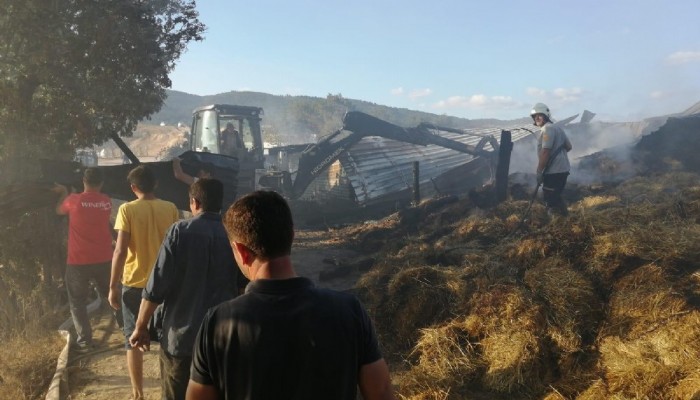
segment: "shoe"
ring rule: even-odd
[[[71,346],[71,350],[72,350],[79,354],[84,354],[88,353],[93,350],[94,347],[90,344],[84,343],[76,343]]]

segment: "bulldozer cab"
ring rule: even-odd
[[[260,124],[263,108],[257,107],[215,104],[208,106],[200,107],[194,110],[190,143],[192,151],[207,152],[237,157],[241,160],[247,159],[254,160],[263,160],[263,145]]]

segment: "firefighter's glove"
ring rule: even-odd
[[[542,185],[543,183],[544,173],[542,171],[538,171],[537,174],[537,183],[538,185]]]

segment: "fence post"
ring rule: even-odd
[[[419,162],[414,160],[413,165],[413,205],[416,206],[420,203],[421,199],[420,198],[420,189],[419,184],[420,180],[419,169]]]
[[[496,204],[501,203],[507,199],[508,191],[508,177],[511,154],[513,147],[511,132],[510,131],[502,130],[497,164],[495,188],[496,190]]]

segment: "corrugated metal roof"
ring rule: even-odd
[[[413,183],[413,162],[419,161],[421,186],[430,185],[432,180],[447,172],[474,162],[477,157],[435,145],[421,146],[379,137],[366,137],[339,157],[359,204],[368,204],[396,193],[411,190]],[[476,146],[483,136],[491,135],[499,141],[502,128],[488,128],[486,129],[465,130],[464,134],[436,130],[432,130],[434,134],[472,146]],[[526,138],[536,131],[531,124],[502,129],[511,131],[513,143]],[[488,144],[483,148],[488,151],[495,150]]]

